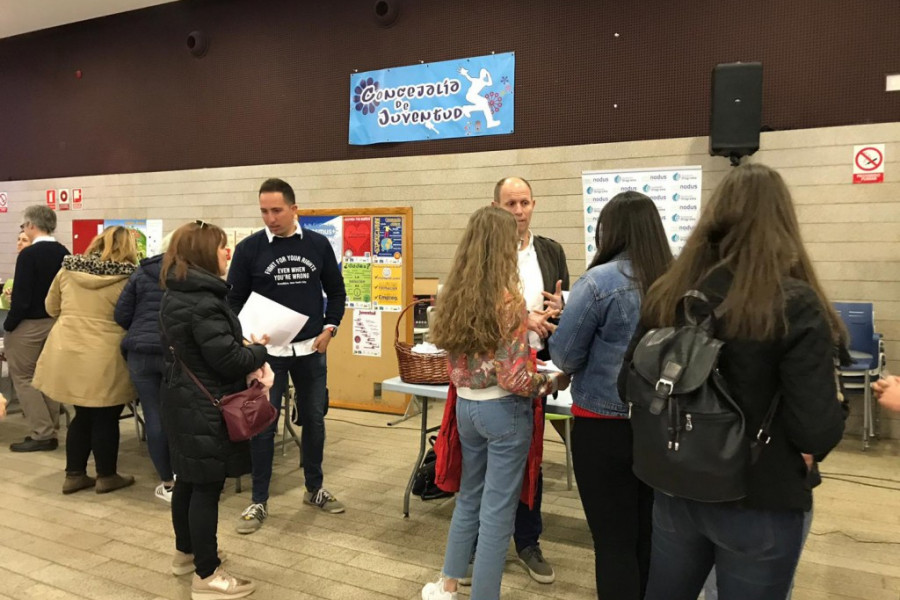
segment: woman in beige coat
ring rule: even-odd
[[[53,400],[75,406],[75,415],[68,428],[66,444],[66,477],[62,492],[66,494],[93,487],[101,494],[134,484],[134,477],[118,475],[119,419],[124,405],[137,397],[119,346],[126,332],[114,321],[113,314],[118,298],[137,262],[137,251],[132,233],[123,226],[108,227],[94,239],[84,254],[67,256],[48,293],[45,304],[49,315],[57,318],[36,366],[33,385]],[[86,473],[88,458],[93,451],[97,475],[96,481]]]

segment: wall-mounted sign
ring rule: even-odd
[[[67,189],[59,189],[57,192],[57,198],[58,206],[60,211],[68,211],[71,207],[71,200],[70,191]]]
[[[4,213],[8,212],[8,194],[5,192],[0,192],[0,213]]]
[[[46,206],[52,210],[56,210],[56,190],[46,190]]]
[[[695,226],[700,213],[702,180],[701,166],[685,166],[681,167],[593,171],[583,171],[584,223],[586,262],[590,263],[597,250],[596,243],[596,228],[600,211],[617,193],[631,190],[642,193],[652,199],[659,213],[673,254],[678,255]]]
[[[869,144],[854,147],[853,158],[853,184],[882,183],[884,179],[885,144]]]
[[[353,145],[504,134],[512,133],[514,123],[515,53],[507,53],[357,73],[350,76],[350,106],[349,143]]]
[[[76,188],[72,190],[72,210],[80,210],[83,208],[82,203],[82,189]]]

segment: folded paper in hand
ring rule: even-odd
[[[269,336],[269,346],[282,346],[290,344],[308,320],[307,316],[292,310],[253,291],[238,316],[243,332],[243,336],[249,340],[252,335],[258,338],[265,334]]]
[[[563,372],[553,362],[548,360],[543,363],[545,364],[537,364],[537,372],[550,373],[558,373]]]

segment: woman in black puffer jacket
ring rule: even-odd
[[[216,398],[245,389],[247,375],[260,368],[266,360],[266,347],[258,343],[244,345],[240,323],[225,302],[228,286],[222,278],[226,268],[226,234],[216,226],[198,221],[176,229],[163,261],[160,280],[166,291],[160,308],[160,323],[165,345],[165,378],[162,407],[163,423],[169,440],[172,465],[176,478],[172,501],[172,517],[176,540],[176,552],[172,567],[174,574],[184,574],[196,569],[192,584],[192,598],[201,598],[214,591],[217,598],[236,598],[248,595],[254,588],[253,583],[230,575],[220,568],[216,538],[219,497],[226,478],[250,473],[250,442],[230,442],[222,415],[185,371],[185,365]]]

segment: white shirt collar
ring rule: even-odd
[[[534,235],[529,228],[528,233],[528,244],[523,248],[518,251],[523,253],[533,250],[534,246]]]
[[[299,236],[302,240],[303,236],[302,229],[299,222],[295,221],[295,232],[289,236],[276,236],[270,231],[268,227],[265,227],[265,233],[269,243],[272,243],[275,237],[279,237],[284,238],[288,237]]]
[[[42,242],[53,242],[57,240],[54,237],[49,235],[41,235],[34,238],[31,242],[31,244]]]

